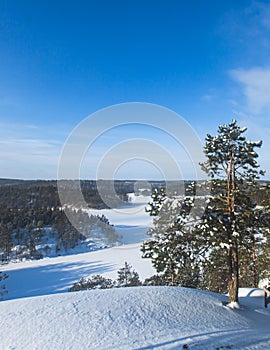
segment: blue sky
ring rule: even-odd
[[[207,132],[214,134],[218,125],[236,118],[241,125],[248,127],[247,137],[251,139],[263,139],[259,162],[270,173],[269,153],[270,149],[270,1],[228,1],[134,0],[68,1],[0,0],[0,146],[1,168],[0,177],[27,178],[56,178],[58,160],[65,140],[79,122],[92,113],[114,104],[137,101],[157,104],[167,107],[185,118],[203,141]],[[153,129],[140,126],[114,129],[99,139],[88,152],[86,177],[95,178],[98,159],[92,161],[121,140],[141,137],[157,142],[170,151],[180,164],[186,177],[193,177],[188,165],[181,165],[182,153],[166,135]],[[121,178],[159,178],[155,168],[141,160],[132,162],[118,171]]]

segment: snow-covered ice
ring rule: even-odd
[[[142,280],[153,275],[155,272],[149,259],[141,259],[140,244],[130,244],[86,253],[69,255],[33,261],[29,261],[18,263],[12,263],[1,267],[1,270],[6,272],[10,277],[5,281],[9,292],[5,296],[5,300],[24,297],[43,295],[63,292],[67,292],[74,282],[77,282],[80,278],[95,274],[101,274],[109,278],[116,279],[118,270],[123,266],[126,260],[138,272]]]

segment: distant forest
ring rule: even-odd
[[[60,185],[67,201],[60,203],[58,192],[57,181],[31,180],[27,181],[8,179],[0,179],[0,261],[7,262],[13,259],[36,259],[51,255],[60,255],[68,250],[73,249],[81,243],[92,238],[111,246],[120,240],[113,227],[104,215],[96,216],[87,214],[85,208],[102,209],[107,207],[99,195],[96,181],[83,181],[79,182],[85,202],[76,201],[76,195],[79,181],[61,181]],[[127,193],[133,191],[134,185],[128,182],[115,182],[115,189],[118,197],[112,196],[110,203],[113,207],[117,205],[117,200],[127,200]],[[67,210],[76,222],[76,228],[72,226],[66,215]],[[112,184],[105,181],[100,184],[104,190]]]

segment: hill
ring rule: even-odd
[[[104,290],[99,290],[35,297],[1,302],[0,306],[1,350],[12,349],[17,350],[34,349],[39,350],[48,349],[52,350],[61,349],[69,350],[92,349],[192,349],[200,350],[223,349],[270,349],[269,327],[270,313],[250,299],[257,299],[261,301],[262,297],[252,298],[248,297],[242,298],[242,309],[236,310],[224,307],[222,303],[227,297],[213,293],[178,287],[135,287]]]

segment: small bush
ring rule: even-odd
[[[141,286],[142,284],[139,278],[138,272],[133,271],[131,266],[126,262],[123,268],[119,269],[118,273],[118,277],[117,281],[113,281],[104,277],[101,275],[94,275],[89,278],[81,278],[78,282],[74,283],[72,287],[69,290],[69,292],[79,291],[83,290],[100,289],[106,289],[116,287],[122,287]]]
[[[143,282],[143,286],[162,286],[169,285],[169,283],[164,279],[163,275],[154,275],[150,277],[144,280],[146,281]]]
[[[108,279],[100,275],[95,275],[88,279],[84,278],[80,279],[78,282],[74,283],[72,287],[68,290],[71,292],[84,290],[95,289],[105,289],[112,288],[114,285],[111,279]]]

